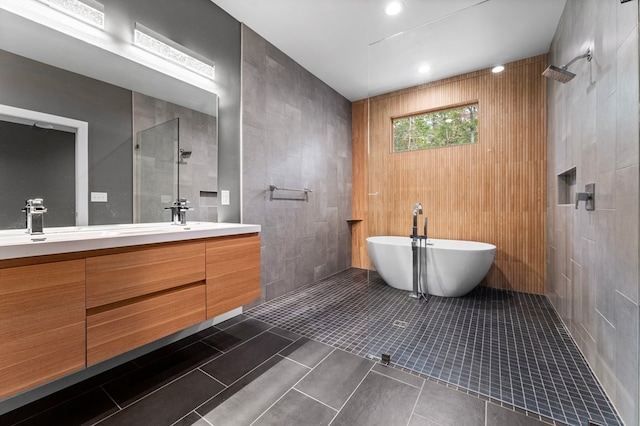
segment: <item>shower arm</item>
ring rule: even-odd
[[[569,66],[575,62],[580,59],[587,58],[588,61],[590,62],[592,58],[592,55],[590,49],[588,49],[586,53],[578,56],[574,58],[565,65],[561,66],[563,67],[561,68],[566,70]]]

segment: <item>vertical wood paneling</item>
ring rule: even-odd
[[[358,191],[353,190],[352,199],[352,219],[355,221],[351,223],[352,239],[352,265],[367,268],[369,264],[368,254],[366,247],[367,228],[366,228],[368,212],[367,208],[368,178],[367,168],[368,116],[368,101],[365,100],[353,103],[352,108],[352,188],[357,187]]]
[[[482,285],[538,294],[545,294],[545,229],[546,211],[544,193],[546,186],[546,83],[541,75],[546,65],[546,56],[542,55],[508,64],[504,73],[494,75],[487,69],[353,103],[353,194],[354,216],[364,221],[354,227],[352,264],[357,267],[370,268],[365,239],[367,235],[406,235],[411,232],[412,206],[417,201],[422,202],[429,221],[429,236],[435,238],[474,240],[497,245],[496,261]],[[475,144],[402,153],[391,153],[391,118],[435,108],[470,102],[479,101],[479,142]],[[366,155],[368,130],[370,134],[369,145],[370,153]],[[355,172],[366,174],[364,179]]]

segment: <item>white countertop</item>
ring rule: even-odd
[[[38,235],[29,235],[23,229],[0,231],[0,260],[101,249],[204,238],[261,232],[261,225],[225,223],[199,222],[188,222],[186,226],[166,223],[155,223],[64,227],[44,228],[44,234]]]

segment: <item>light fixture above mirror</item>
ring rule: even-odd
[[[215,67],[212,61],[196,53],[139,23],[136,23],[134,34],[133,44],[168,61],[174,63],[213,80],[215,76]]]
[[[104,11],[104,5],[94,0],[38,0],[41,2],[48,5],[53,8],[70,16],[81,21],[89,24],[100,29],[104,29],[105,16]]]

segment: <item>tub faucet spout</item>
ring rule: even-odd
[[[418,236],[417,219],[418,215],[424,214],[423,213],[423,208],[421,204],[422,203],[417,202],[414,204],[413,213],[413,223],[412,238]]]

